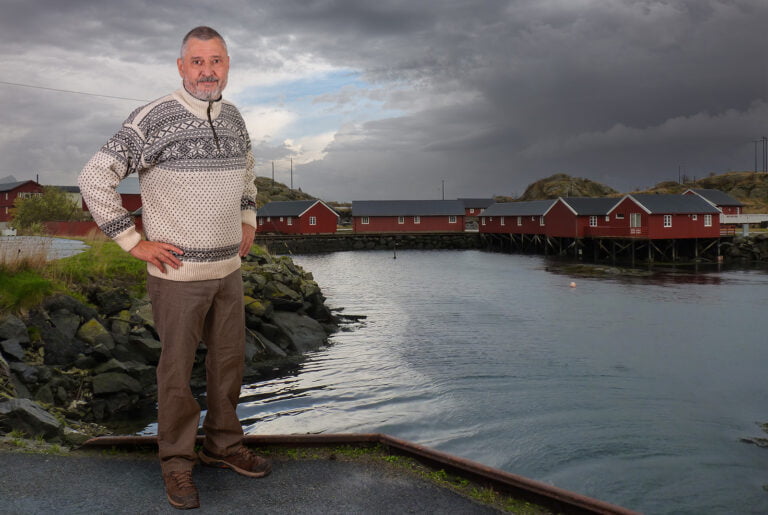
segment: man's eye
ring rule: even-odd
[[[201,63],[201,61],[199,60],[192,60],[192,64],[196,65],[200,65]]]

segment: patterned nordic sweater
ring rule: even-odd
[[[149,263],[148,274],[176,281],[191,281],[221,278],[240,268],[238,250],[242,237],[241,222],[256,227],[256,192],[251,145],[244,121],[235,106],[225,101],[210,102],[195,99],[184,88],[133,111],[120,130],[88,162],[78,178],[81,192],[98,226],[128,252],[142,239],[129,213],[123,208],[116,188],[121,180],[133,172],[138,174],[142,199],[142,218],[147,239],[173,244],[183,250],[182,265],[177,271],[167,265],[165,274]]]

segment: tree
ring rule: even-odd
[[[83,219],[83,213],[81,207],[65,192],[59,188],[52,186],[44,186],[42,194],[16,200],[12,209],[10,225],[19,230],[28,230],[47,221],[78,221]]]

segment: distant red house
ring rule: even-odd
[[[320,200],[307,200],[305,201],[277,201],[268,203],[257,210],[257,232],[262,233],[295,234],[331,234],[336,232],[338,224],[339,215],[331,208]]]
[[[554,204],[555,200],[538,200],[536,201],[523,201],[517,202],[495,203],[486,208],[481,215],[479,229],[480,233],[509,234],[525,234],[529,235],[544,234],[545,228],[543,214]]]
[[[559,197],[544,214],[545,234],[551,237],[580,238],[587,236],[595,236],[592,230],[607,222],[608,213],[618,202],[619,198],[603,197],[596,198],[590,197]]]
[[[609,211],[607,219],[596,227],[590,227],[588,234],[595,237],[634,237],[654,239],[718,238],[720,234],[719,210],[701,197],[694,195],[631,194],[625,196]]]
[[[43,191],[43,187],[35,181],[27,180],[0,184],[0,222],[8,222],[11,218],[11,214],[10,210],[13,206],[17,198],[26,198],[38,195],[42,195]]]
[[[463,202],[459,200],[387,200],[383,201],[352,201],[353,230],[357,233],[404,233],[427,232],[464,232],[465,210]]]
[[[465,216],[470,217],[479,217],[485,209],[494,204],[494,200],[491,198],[459,198],[458,200],[463,203],[465,211]]]
[[[716,189],[688,189],[683,193],[687,195],[698,195],[715,207],[719,209],[724,215],[741,215],[744,204],[732,197],[726,193]]]

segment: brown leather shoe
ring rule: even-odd
[[[271,471],[271,462],[268,460],[257,455],[244,446],[241,446],[234,454],[227,456],[222,456],[214,454],[203,447],[198,454],[201,461],[204,465],[221,468],[229,468],[242,475],[255,478],[259,478],[268,475]]]
[[[192,475],[191,471],[182,471],[184,472],[175,471],[163,475],[168,501],[174,508],[181,509],[190,509],[199,508],[200,504],[199,501],[198,491],[192,479]]]

